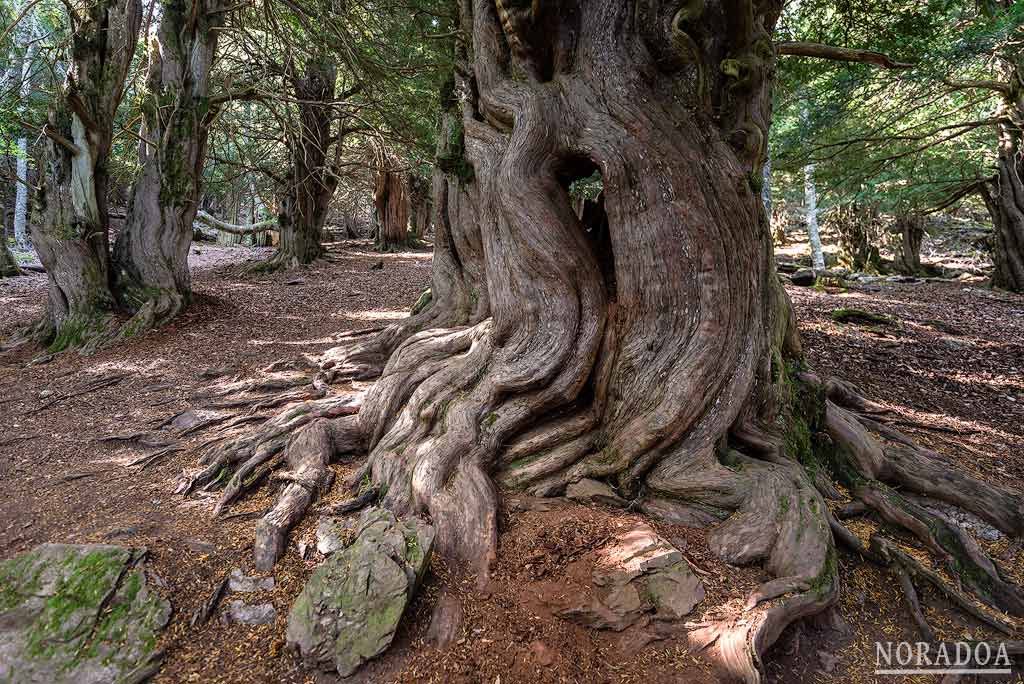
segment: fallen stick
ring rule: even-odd
[[[128,374],[122,374],[99,379],[92,382],[76,391],[65,394],[52,400],[38,408],[29,411],[24,415],[31,415],[39,413],[65,400],[80,396],[106,388],[119,383],[128,377]]]

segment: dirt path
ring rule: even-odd
[[[196,465],[190,449],[166,453],[146,468],[125,465],[160,448],[97,439],[147,429],[195,404],[193,396],[210,385],[215,372],[249,376],[275,360],[326,349],[341,331],[384,324],[404,315],[430,279],[429,252],[376,255],[365,242],[333,245],[330,260],[301,271],[265,276],[243,275],[240,262],[265,255],[242,248],[199,246],[193,262],[196,298],[188,313],[172,326],[87,358],[67,354],[27,369],[28,351],[0,357],[0,479],[5,485],[0,504],[0,559],[47,541],[105,541],[146,547],[176,611],[164,642],[168,660],[157,681],[238,682],[333,681],[303,672],[282,648],[287,609],[312,567],[290,549],[276,571],[276,587],[262,596],[277,608],[277,622],[261,627],[225,625],[215,619],[201,628],[189,628],[189,617],[217,581],[231,568],[251,569],[252,517],[210,521],[210,498],[183,499],[172,492],[179,473]],[[1019,486],[1024,472],[1024,299],[954,284],[877,285],[844,293],[791,288],[808,358],[822,372],[844,376],[904,417],[930,426],[906,431],[988,480]],[[446,569],[437,565],[391,652],[355,679],[369,681],[663,681],[712,682],[705,665],[672,637],[644,646],[644,634],[609,635],[575,627],[552,616],[542,601],[553,579],[570,570],[576,553],[599,543],[608,529],[634,519],[631,514],[569,506],[554,511],[511,505],[505,513],[501,557],[493,585],[485,593],[457,585],[466,615],[463,640],[440,653],[420,643]],[[844,555],[842,618],[789,631],[767,666],[774,681],[871,681],[875,639],[917,638],[890,579]],[[704,570],[710,603],[738,600],[761,577],[757,569],[729,569],[711,556],[699,530],[659,525],[659,531],[685,545],[688,558]],[[0,339],[40,314],[45,291],[44,276],[0,281]],[[893,315],[900,324],[876,329],[833,322],[829,313],[850,306]],[[955,614],[936,612],[933,596],[922,596],[937,632],[947,639],[981,631]],[[271,500],[265,487],[232,511],[261,512]],[[62,398],[99,380],[111,383],[84,394]],[[314,521],[307,520],[292,539],[309,538]],[[1011,553],[1005,540],[989,545],[995,552]],[[202,441],[201,433],[182,443],[190,448]],[[818,651],[839,652],[836,664]],[[383,270],[369,268],[383,259]]]

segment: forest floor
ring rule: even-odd
[[[199,405],[194,398],[224,372],[245,379],[273,361],[328,349],[342,331],[385,324],[405,315],[431,277],[428,250],[378,255],[366,241],[332,244],[328,259],[302,271],[248,276],[242,266],[270,251],[195,245],[193,259],[195,300],[188,312],[172,325],[88,357],[68,353],[28,367],[39,349],[0,357],[0,560],[45,542],[104,542],[146,547],[175,613],[162,641],[167,657],[157,682],[329,682],[335,679],[303,670],[283,647],[288,608],[316,563],[299,557],[295,542],[313,538],[315,514],[292,533],[292,543],[275,571],[276,586],[258,597],[275,605],[277,620],[258,628],[214,619],[200,627],[190,628],[188,618],[232,567],[251,575],[252,516],[210,519],[213,499],[172,494],[179,474],[194,467],[202,432],[182,440],[183,450],[166,453],[147,466],[127,464],[155,449],[100,438],[152,429],[170,416]],[[787,287],[797,310],[806,356],[820,372],[845,377],[888,408],[909,434],[984,479],[1016,488],[1024,481],[1024,297],[991,291],[974,282],[879,283],[842,290]],[[503,510],[499,560],[492,585],[484,592],[460,582],[437,561],[388,653],[349,682],[715,682],[706,662],[686,649],[682,634],[649,642],[652,635],[632,628],[620,634],[585,629],[552,616],[550,597],[573,588],[589,553],[615,530],[640,519],[637,513],[511,498]],[[842,553],[842,600],[828,619],[795,626],[784,633],[766,664],[772,682],[892,682],[893,677],[875,677],[875,642],[919,639],[895,582],[884,572]],[[712,557],[701,529],[654,524],[699,570],[708,595],[697,611],[744,597],[764,576],[758,568],[732,568]],[[44,275],[0,280],[0,340],[41,314],[46,291]],[[424,644],[427,623],[442,586],[447,586],[465,610],[462,637],[440,651]],[[924,590],[921,595],[929,619],[940,639],[995,637]],[[894,325],[837,324],[830,313],[847,306],[893,316]],[[985,546],[1024,577],[1019,556],[1004,538],[985,541]],[[264,487],[229,511],[261,513],[272,499]],[[110,385],[72,396],[97,378],[117,378]]]

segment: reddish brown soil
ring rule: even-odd
[[[253,518],[209,519],[210,498],[183,499],[171,493],[178,475],[196,464],[191,450],[169,453],[144,470],[125,464],[154,449],[95,441],[100,437],[150,428],[160,420],[197,404],[193,396],[211,385],[203,370],[225,367],[244,379],[275,360],[327,349],[340,331],[383,324],[405,313],[429,281],[430,261],[426,252],[377,255],[363,242],[334,245],[330,260],[300,271],[262,276],[243,275],[240,261],[257,256],[247,249],[200,246],[194,267],[196,301],[175,324],[87,358],[65,353],[42,365],[26,366],[40,351],[26,350],[0,357],[0,542],[0,559],[45,542],[106,541],[147,547],[176,612],[163,642],[168,656],[157,682],[295,682],[335,680],[302,670],[283,647],[287,609],[316,561],[301,561],[292,544],[276,571],[277,587],[263,597],[277,607],[278,621],[265,627],[227,626],[215,618],[201,628],[189,628],[189,618],[216,582],[233,566],[250,572]],[[701,656],[687,652],[684,637],[670,637],[645,645],[642,628],[616,634],[583,629],[551,615],[551,602],[567,592],[584,591],[592,553],[616,528],[638,519],[636,514],[564,503],[538,506],[527,502],[504,507],[499,561],[491,584],[482,590],[437,562],[388,655],[366,667],[355,682],[715,682]],[[954,284],[928,283],[829,293],[791,287],[809,360],[821,373],[842,375],[911,422],[924,422],[929,428],[905,428],[911,435],[994,482],[1017,488],[1024,477],[1024,298]],[[894,582],[881,571],[842,554],[843,599],[835,615],[787,630],[766,666],[774,682],[874,682],[874,641],[917,638]],[[696,612],[740,600],[764,575],[758,568],[730,568],[709,554],[702,530],[657,526],[702,572],[708,596]],[[40,314],[46,279],[31,276],[0,282],[0,339]],[[462,602],[466,616],[457,642],[442,651],[425,644],[426,627],[442,586]],[[924,592],[925,609],[940,638],[993,636]],[[830,311],[850,306],[895,315],[899,325],[878,329],[833,323]],[[40,408],[95,378],[118,371],[130,374],[117,384]],[[270,503],[272,494],[264,487],[231,510],[260,512]],[[316,519],[310,516],[292,538],[310,540]],[[835,670],[826,673],[819,651],[837,654]],[[1013,551],[999,542],[989,547],[998,555]],[[183,444],[192,448],[204,439],[201,432]],[[1002,559],[1019,570],[1020,557]],[[383,259],[383,271],[369,268]],[[338,465],[339,476],[353,466]]]

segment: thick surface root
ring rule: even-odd
[[[187,305],[187,300],[182,294],[168,289],[162,289],[151,293],[135,310],[135,314],[119,329],[118,339],[127,339],[139,336],[150,330],[157,328],[167,323],[179,315]]]
[[[336,455],[362,450],[362,442],[357,415],[328,419],[316,419],[298,430],[288,443],[285,452],[286,471],[275,472],[271,478],[286,483],[275,504],[256,525],[254,549],[255,567],[261,571],[270,571],[284,551],[288,531],[302,518],[313,501],[330,489],[333,482],[333,473],[327,466]]]
[[[200,487],[209,488],[215,483],[228,482],[216,509],[217,513],[270,471],[268,461],[282,452],[294,432],[317,418],[335,418],[357,413],[361,405],[362,396],[358,394],[334,396],[319,400],[300,403],[289,407],[253,431],[247,431],[240,435],[224,435],[210,442],[206,453],[201,456],[200,462],[205,468],[183,481],[178,493],[187,494]]]

